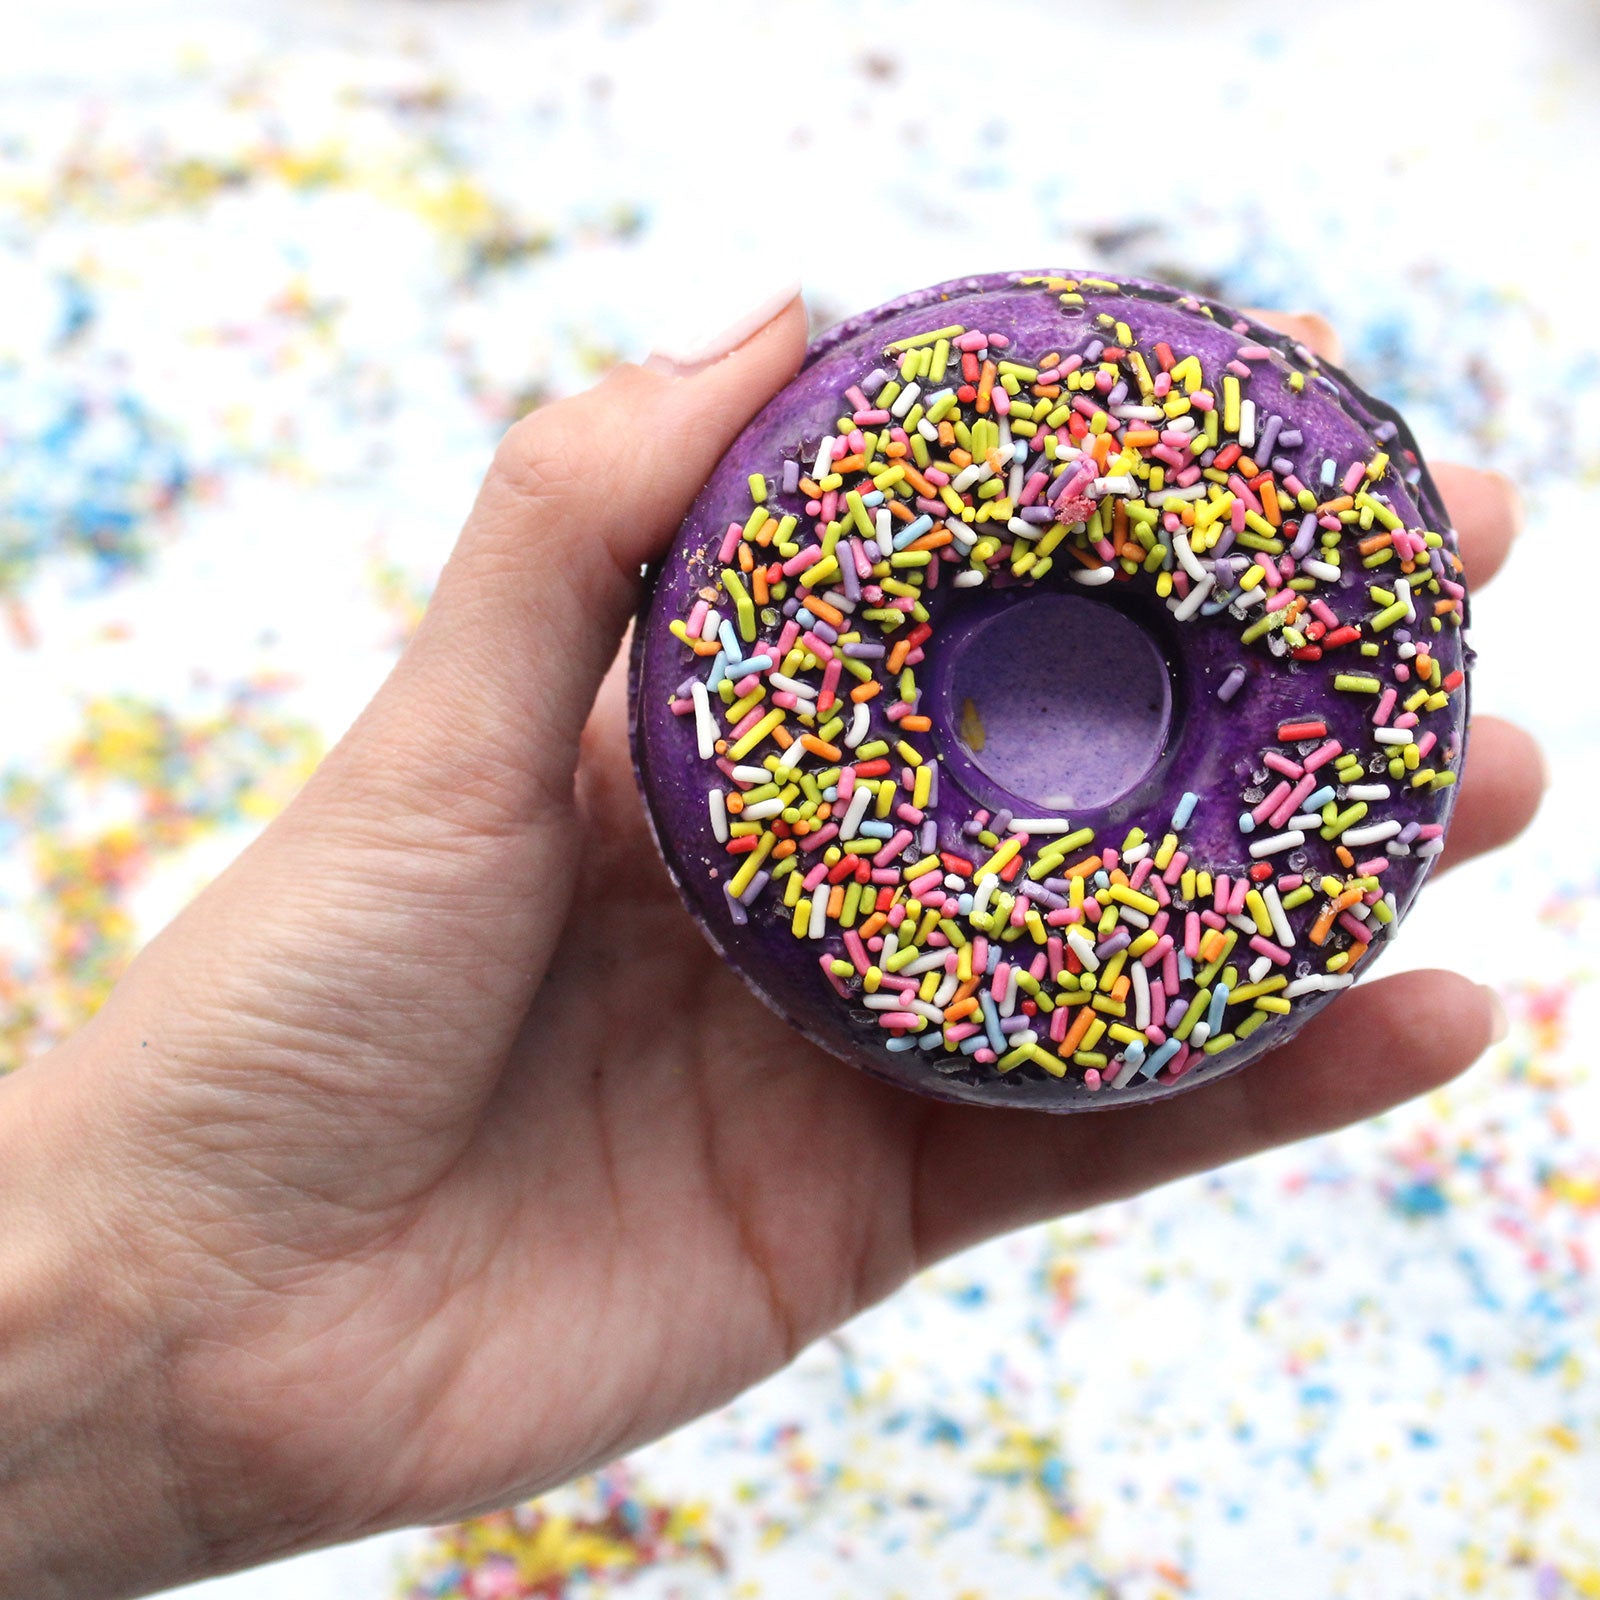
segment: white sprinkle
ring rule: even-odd
[[[701,639],[705,642],[714,641],[717,637],[723,620],[720,613],[713,608],[708,611],[702,625]]]
[[[865,702],[856,703],[852,716],[851,725],[845,736],[845,745],[853,749],[865,738],[870,726],[870,710]]]
[[[952,481],[950,487],[958,494],[993,475],[991,467],[985,462],[975,462],[960,471]]]
[[[813,940],[822,938],[826,930],[828,894],[825,885],[819,885],[811,902],[808,936]]]
[[[1090,492],[1098,496],[1115,495],[1132,496],[1136,490],[1134,480],[1130,475],[1119,474],[1096,478],[1092,484]]]
[[[1420,858],[1430,858],[1439,854],[1444,848],[1444,840],[1440,838],[1434,838],[1416,846],[1414,854]]]
[[[1061,818],[1013,818],[1009,832],[1033,835],[1062,834],[1073,831],[1074,824],[1070,820]]]
[[[781,814],[786,803],[780,794],[746,806],[741,814],[741,820],[752,821],[763,821]]]
[[[1198,582],[1207,579],[1210,575],[1193,552],[1186,533],[1178,532],[1173,539],[1173,550],[1179,562],[1187,573]]]
[[[1278,944],[1287,949],[1294,945],[1294,936],[1276,887],[1269,883],[1263,888],[1263,898]],[[1261,981],[1252,974],[1252,982]],[[1262,958],[1270,965],[1270,958]]]
[[[1109,564],[1093,569],[1074,568],[1071,573],[1073,580],[1082,585],[1094,587],[1104,585],[1114,580],[1117,570]]]
[[[1331,991],[1348,987],[1355,982],[1354,975],[1341,973],[1329,974],[1315,974],[1293,981],[1281,992],[1284,998],[1291,1000],[1311,993]]]
[[[1259,859],[1301,846],[1305,843],[1306,834],[1297,828],[1282,833],[1251,842],[1249,846],[1249,853],[1254,858]]]
[[[1124,1061],[1120,1069],[1111,1083],[1111,1087],[1118,1089],[1125,1088],[1144,1063],[1144,1055],[1129,1055]]]
[[[1129,969],[1131,973],[1135,1004],[1134,1024],[1136,1029],[1141,1032],[1150,1025],[1150,996],[1148,975],[1142,960],[1135,960]]]
[[[1308,557],[1300,562],[1300,572],[1324,582],[1337,582],[1341,574],[1341,569],[1329,563]]]
[[[920,976],[931,970],[943,969],[948,959],[948,952],[944,949],[938,949],[918,957],[900,969],[897,975],[907,977]]]
[[[1393,819],[1366,827],[1347,829],[1342,836],[1342,843],[1351,848],[1359,848],[1395,837],[1402,831],[1401,823]]]
[[[817,687],[777,672],[773,672],[768,675],[768,682],[775,688],[806,699],[816,699],[818,692]]]
[[[987,575],[985,572],[968,570],[958,574],[951,580],[954,588],[970,588],[982,585]]]
[[[697,735],[697,749],[700,760],[710,760],[714,754],[715,742],[718,736],[716,724],[710,710],[708,690],[703,682],[695,681],[691,686],[691,696],[694,707]]]
[[[834,436],[826,435],[820,444],[810,476],[816,482],[820,483],[821,479],[832,471]]]
[[[972,915],[977,916],[986,914],[990,899],[999,883],[998,875],[991,872],[985,874],[978,882],[973,902]]]
[[[873,791],[862,782],[858,782],[850,798],[840,829],[839,839],[847,842],[854,839],[857,835],[860,823],[865,818],[866,812],[874,797]]]
[[[1194,585],[1189,594],[1181,603],[1175,606],[1169,601],[1175,619],[1181,622],[1186,622],[1196,614],[1210,593],[1215,581],[1208,573],[1202,580]]]
[[[723,791],[719,788],[712,787],[708,792],[708,800],[712,830],[715,840],[721,844],[727,843],[730,836],[729,832],[725,798]]]
[[[1414,735],[1413,730],[1381,727],[1374,729],[1374,736],[1378,743],[1393,746],[1402,746],[1412,742]]]
[[[903,418],[916,402],[921,392],[920,384],[912,382],[897,396],[891,407],[891,414],[897,418]]]
[[[1241,401],[1240,414],[1240,423],[1238,435],[1239,444],[1247,453],[1256,443],[1256,406],[1253,400],[1245,399]]]
[[[1091,943],[1079,929],[1073,927],[1068,929],[1066,937],[1068,943],[1087,971],[1094,972],[1099,970],[1100,962]]]
[[[1015,537],[1032,541],[1037,539],[1048,530],[1049,524],[1031,524],[1018,517],[1013,517],[1007,521],[1007,528]]]
[[[1349,799],[1367,802],[1384,800],[1390,797],[1391,791],[1389,785],[1381,783],[1354,785],[1347,788],[1346,794]]]
[[[1261,956],[1248,968],[1248,976],[1250,983],[1255,984],[1261,982],[1271,971],[1275,964],[1270,957]]]

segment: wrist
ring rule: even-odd
[[[120,1237],[111,1185],[93,1169],[93,1138],[78,1138],[50,1063],[0,1082],[0,1595],[28,1595],[30,1600],[85,1600],[129,1594],[179,1581],[202,1567],[182,1476],[163,1443],[171,1434],[166,1373],[169,1340],[135,1251]]]

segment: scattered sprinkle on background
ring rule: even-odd
[[[937,1268],[726,1410],[532,1506],[437,1533],[400,1533],[200,1587],[215,1600],[399,1600],[1158,1597],[1478,1595],[1533,1600],[1600,1595],[1600,1091],[1595,1080],[1600,854],[1583,796],[1600,772],[1600,712],[1578,566],[1600,510],[1600,362],[1592,329],[1597,233],[1579,198],[1600,133],[1600,19],[1580,0],[1344,5],[1304,17],[1261,0],[1227,0],[1179,19],[1149,0],[1094,14],[1041,1],[900,3],[509,0],[65,0],[9,22],[0,98],[0,646],[11,690],[0,768],[0,1059],[11,1066],[60,1038],[97,1005],[134,950],[274,814],[372,691],[417,618],[499,429],[678,325],[695,290],[796,267],[820,322],[963,271],[1078,264],[1187,282],[1235,302],[1321,308],[1344,329],[1356,378],[1402,406],[1428,451],[1504,468],[1528,485],[1531,519],[1517,568],[1475,606],[1476,707],[1524,718],[1547,740],[1556,781],[1534,839],[1428,889],[1386,965],[1453,964],[1502,990],[1512,1036],[1454,1087],[1378,1122],[995,1243]]]

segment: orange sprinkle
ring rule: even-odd
[[[916,732],[927,732],[931,730],[931,719],[925,715],[917,714],[911,714],[902,719],[900,725],[902,730]]]
[[[813,754],[830,763],[837,762],[841,759],[841,752],[838,747],[827,743],[810,733],[802,733],[799,740],[802,747]]]
[[[1072,1055],[1087,1032],[1095,1017],[1095,1013],[1090,1005],[1084,1003],[1058,1047],[1058,1053],[1064,1060]]]
[[[859,704],[870,700],[880,692],[882,686],[876,679],[856,685],[850,692],[852,701]]]

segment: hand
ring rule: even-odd
[[[1439,1083],[1476,1058],[1497,1028],[1493,996],[1448,973],[1412,973],[1358,986],[1269,1061],[1188,1097],[1083,1119],[954,1107],[887,1088],[817,1052],[750,997],[691,925],[651,848],[628,759],[619,642],[638,596],[640,564],[664,547],[720,453],[802,359],[805,313],[794,299],[729,354],[687,372],[623,367],[592,392],[533,414],[507,435],[418,633],[378,695],[289,809],[139,957],[99,1017],[56,1052],[0,1085],[0,1417],[0,1581],[27,1571],[32,1596],[121,1594],[372,1531],[508,1503],[605,1461],[730,1397],[933,1259],[996,1231],[1119,1196],[1369,1115]],[[1515,728],[1479,717],[1449,853],[1455,861],[1505,841],[1527,822],[1539,798],[1538,753]],[[1513,535],[1514,497],[1500,479],[1458,467],[1439,472],[1476,584],[1500,565]],[[1326,344],[1325,330],[1275,317],[1299,336]]]

